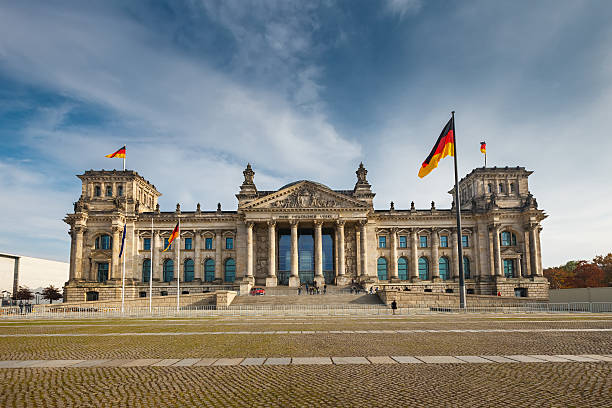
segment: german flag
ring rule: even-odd
[[[452,117],[445,126],[435,144],[431,152],[422,165],[419,171],[418,176],[422,178],[429,174],[434,169],[438,166],[438,162],[443,158],[447,156],[454,156],[454,122]]]
[[[480,142],[480,149],[481,153],[486,154],[486,142],[482,141],[484,142]]]
[[[179,226],[179,222],[178,221],[169,239],[168,240],[168,244],[164,250],[161,252],[163,252],[167,251],[170,247],[173,241],[178,235]]]
[[[112,154],[106,155],[105,156],[105,157],[110,158],[125,158],[126,156],[126,146],[124,146]]]

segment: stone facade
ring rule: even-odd
[[[161,212],[157,201],[160,194],[153,185],[133,171],[88,171],[78,176],[82,181],[82,194],[65,220],[70,226],[71,243],[70,276],[65,288],[66,302],[114,299],[120,296],[123,272],[125,270],[126,298],[149,296],[149,263],[152,258],[153,296],[176,294],[178,282],[182,294],[222,289],[247,289],[254,285],[268,286],[285,285],[293,287],[306,283],[336,285],[359,284],[366,286],[389,284],[407,287],[414,292],[457,292],[459,275],[458,244],[462,244],[468,293],[484,295],[522,296],[544,298],[548,296],[548,283],[542,274],[540,238],[541,222],[546,216],[528,189],[528,178],[531,173],[523,168],[477,168],[459,182],[459,193],[462,210],[462,232],[457,233],[454,208],[438,209],[432,201],[430,209],[395,209],[392,202],[389,210],[374,210],[373,205],[374,194],[367,180],[367,171],[361,163],[356,173],[357,181],[352,190],[333,190],[319,183],[303,180],[289,184],[275,191],[261,191],[256,188],[253,170],[249,164],[244,172],[244,181],[237,196],[238,204],[236,211],[203,211],[198,203],[196,211],[182,211],[178,203],[174,212]],[[180,220],[180,237],[164,252],[165,241]],[[119,257],[124,224],[126,233],[123,257]]]

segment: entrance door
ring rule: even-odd
[[[299,254],[298,259],[298,272],[301,283],[312,285],[314,281],[314,239],[312,230],[301,230],[298,239],[298,250]]]

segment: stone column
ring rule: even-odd
[[[541,248],[540,233],[542,229],[542,227],[538,225],[536,233],[537,251],[537,256],[536,260],[537,266],[537,276],[542,277],[543,275],[543,270],[541,254]]]
[[[368,276],[368,265],[367,267],[368,262],[367,241],[367,232],[366,228],[367,224],[367,220],[360,220],[360,237],[361,243],[360,247],[361,251],[361,268],[362,266],[361,276],[365,278]]]
[[[68,234],[71,238],[70,256],[69,273],[69,281],[71,281],[75,279],[75,256],[76,252],[75,247],[76,240],[75,227],[72,227],[68,232]]]
[[[322,239],[322,221],[316,220],[314,221],[315,231],[314,241],[315,249],[315,275],[314,280],[318,286],[322,287],[325,282],[323,274],[323,262]]]
[[[360,226],[356,224],[355,229],[355,239],[356,237],[355,243],[356,247],[355,248],[355,253],[356,268],[355,275],[356,273],[356,278],[360,276],[362,272],[361,261],[361,247],[360,230]]]
[[[532,276],[542,276],[538,266],[539,255],[538,251],[537,234],[537,224],[529,225],[529,236],[530,252],[531,268],[531,272]]]
[[[201,259],[201,252],[200,241],[201,235],[199,230],[193,230],[194,238],[194,247],[193,245],[194,253],[194,280],[203,281],[203,267]]]
[[[344,232],[345,220],[337,220],[337,227],[336,231],[338,246],[337,250],[338,256],[338,268],[337,285],[345,285],[349,283],[349,279],[346,277],[345,254],[345,239]]]
[[[458,245],[463,245],[460,239],[458,242],[458,236],[456,228],[451,233],[452,257],[451,262],[451,272],[454,279],[459,279],[459,262],[463,262],[457,258],[459,258]]]
[[[222,283],[224,279],[222,267],[222,231],[218,229],[215,233],[216,242],[215,249],[215,280],[220,280]]]
[[[253,256],[254,252],[253,243],[253,234],[254,222],[247,222],[247,261],[246,276],[249,280],[253,280],[253,271],[254,261]]]
[[[266,278],[266,286],[272,287],[277,286],[276,267],[276,221],[272,220],[268,221],[269,237],[269,268],[268,275]]]
[[[439,279],[439,238],[437,229],[432,229],[431,236],[431,262],[432,280]]]
[[[532,275],[531,272],[530,258],[529,247],[529,238],[528,227],[523,233],[522,252],[521,258],[523,265],[522,264],[523,269],[523,273],[524,277],[529,277]]]
[[[517,257],[516,260],[516,271],[517,269],[516,277],[521,278],[523,277],[522,272],[521,258],[519,257]]]
[[[83,280],[83,261],[82,257],[83,251],[83,240],[84,228],[80,226],[76,226],[75,229],[76,235],[75,239],[74,274],[74,278],[77,280]]]
[[[300,287],[299,269],[298,238],[298,220],[290,220],[291,228],[291,269],[289,281],[289,287]]]
[[[417,246],[418,242],[416,229],[412,229],[411,234],[411,267],[409,272],[411,281],[418,280],[418,259]]]
[[[494,275],[499,277],[503,277],[502,263],[501,259],[500,244],[500,229],[498,225],[492,226],[493,240],[493,244],[494,266]]]
[[[112,256],[110,276],[109,278],[113,280],[121,280],[121,269],[119,259],[119,255],[121,243],[121,236],[122,228],[118,226],[112,226],[112,237],[113,241],[112,246]]]
[[[391,258],[389,263],[390,265],[390,281],[398,281],[398,267],[397,245],[398,247],[397,240],[397,228],[391,228]]]

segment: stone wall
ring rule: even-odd
[[[56,304],[44,305],[45,309],[84,308],[120,308],[121,305],[120,294],[117,300],[105,300]],[[183,295],[180,296],[180,307],[192,307],[208,305],[217,305],[217,300],[220,294],[228,291],[221,292],[203,293]],[[174,296],[153,296],[152,301],[153,307],[176,307],[176,291]],[[129,299],[125,298],[125,308],[135,308],[133,307],[143,308],[149,306],[149,298],[141,298]],[[227,300],[227,295],[220,296],[222,304],[226,306],[223,302]]]
[[[378,292],[379,297],[383,303],[390,305],[395,299],[398,307],[411,308],[429,308],[433,307],[446,308],[459,308],[459,294],[453,293],[426,293],[408,292],[392,290],[384,290]],[[540,299],[496,296],[478,295],[467,295],[466,300],[467,307],[479,307],[513,305],[521,303],[547,302],[547,299]]]

